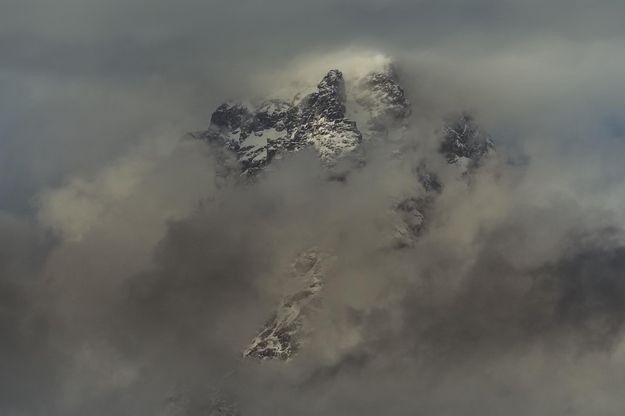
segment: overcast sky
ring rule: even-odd
[[[189,409],[200,406],[215,389],[238,403],[244,415],[546,415],[623,415],[625,345],[621,340],[625,311],[625,164],[625,2],[614,0],[364,0],[360,1],[214,0],[0,0],[0,383],[0,413],[11,416],[52,415],[166,415],[171,394],[188,395]],[[494,138],[502,164],[477,174],[471,187],[453,180],[439,199],[433,229],[411,253],[380,254],[374,246],[383,236],[373,226],[392,193],[404,191],[411,169],[376,158],[347,185],[319,182],[320,166],[309,154],[300,154],[252,188],[216,189],[214,156],[205,145],[179,140],[185,133],[206,128],[213,110],[224,100],[273,95],[300,83],[316,83],[328,69],[356,70],[380,54],[394,61],[418,122],[436,126],[442,114],[469,109]],[[308,353],[291,366],[242,364],[236,355],[277,301],[274,275],[301,249],[315,245],[334,250],[341,259]],[[428,141],[422,125],[415,126],[413,141]],[[220,201],[204,209],[202,201]]]

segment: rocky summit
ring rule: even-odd
[[[410,114],[410,105],[392,70],[372,73],[357,81],[355,97],[348,97],[343,73],[336,68],[328,72],[318,84],[315,91],[301,98],[297,96],[289,101],[273,99],[263,101],[260,105],[251,108],[241,103],[225,103],[219,106],[211,116],[210,125],[206,131],[193,133],[193,137],[218,144],[232,151],[238,160],[244,173],[254,175],[277,158],[288,152],[294,152],[310,146],[315,149],[323,163],[330,165],[357,149],[363,140],[371,139],[371,134],[402,121]],[[362,119],[360,127],[348,114]]]

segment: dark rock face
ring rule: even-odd
[[[428,171],[425,166],[420,166],[417,170],[417,178],[419,182],[423,187],[426,192],[431,193],[438,194],[442,192],[443,187],[438,177],[435,173]]]
[[[397,82],[395,72],[391,67],[386,72],[378,72],[370,74],[360,81],[360,93],[356,100],[358,104],[369,111],[371,116],[368,122],[368,127],[374,131],[382,131],[390,127],[394,127],[409,117],[411,113],[411,106],[405,95],[404,91]]]
[[[303,107],[304,123],[312,121],[312,119],[323,117],[329,120],[339,120],[345,118],[345,103],[346,99],[345,84],[342,73],[338,70],[334,69],[329,71],[317,86],[318,91],[309,95],[304,101],[305,105]]]
[[[246,108],[240,105],[230,105],[224,103],[218,107],[211,117],[211,124],[216,126],[221,129],[227,129],[232,131],[240,129],[243,126],[247,125],[252,116]]]
[[[464,113],[457,118],[452,120],[444,127],[443,132],[444,135],[440,150],[449,163],[456,163],[464,161],[468,161],[471,166],[477,166],[483,157],[487,155],[490,151],[494,149],[494,144],[488,135],[482,132],[471,115]]]

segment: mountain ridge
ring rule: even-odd
[[[323,165],[330,169],[344,158],[358,153],[363,142],[387,139],[391,134],[400,137],[409,133],[408,124],[413,111],[411,104],[399,82],[393,65],[387,65],[381,70],[370,72],[351,81],[349,98],[344,74],[338,69],[330,69],[317,85],[316,90],[306,95],[295,95],[292,100],[268,99],[255,106],[249,106],[238,102],[221,104],[213,113],[207,130],[191,134],[193,138],[215,145],[231,153],[238,160],[241,176],[255,177],[274,161],[292,153],[308,148],[314,149]],[[298,255],[292,264],[292,274],[303,286],[301,290],[285,295],[273,314],[253,338],[242,354],[245,358],[290,360],[298,353],[309,330],[306,326],[307,317],[318,307],[332,255],[315,249],[306,249]],[[415,184],[422,190],[389,203],[391,243],[392,250],[411,247],[426,228],[428,216],[444,186],[436,173],[428,170],[424,162],[415,171]],[[462,177],[470,175],[494,149],[494,143],[488,134],[483,132],[469,113],[462,113],[444,121],[439,138],[439,153],[449,164],[457,166]]]

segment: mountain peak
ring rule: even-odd
[[[193,134],[193,136],[213,143],[218,143],[235,153],[245,173],[253,175],[283,153],[298,151],[307,147],[312,147],[317,151],[321,160],[326,164],[332,164],[355,149],[362,140],[362,135],[355,122],[346,118],[346,105],[347,99],[345,81],[342,71],[332,68],[317,85],[317,89],[300,100],[294,100],[290,103],[283,100],[267,100],[255,108],[250,108],[238,103],[232,104],[228,103],[220,105],[211,116],[211,122],[208,130]]]
[[[292,101],[268,99],[253,107],[237,103],[223,103],[212,113],[209,129],[192,136],[224,147],[236,156],[244,174],[255,175],[281,155],[312,147],[326,166],[331,166],[343,157],[357,150],[363,141],[405,139],[412,106],[399,82],[395,69],[390,63],[376,70],[362,74],[355,78],[345,77],[339,69],[330,69],[317,85],[316,90],[303,97],[296,96]],[[292,265],[292,275],[299,284],[299,289],[285,296],[274,312],[244,351],[242,356],[251,358],[289,360],[297,354],[308,333],[307,322],[319,306],[325,278],[335,260],[334,256],[313,248],[300,253]],[[390,240],[384,243],[395,249],[410,248],[427,228],[429,215],[434,203],[444,186],[435,172],[430,172],[422,160],[416,170],[414,189],[389,201],[390,209],[386,217]],[[493,142],[487,134],[483,133],[471,115],[464,113],[444,121],[439,152],[450,164],[458,166],[463,176],[471,172],[493,148]]]
[[[326,88],[332,88],[344,83],[344,79],[343,74],[340,70],[336,69],[330,69],[327,73],[319,83],[317,86],[320,91]]]
[[[347,77],[338,69],[330,69],[317,85],[316,90],[301,98],[297,96],[292,100],[269,99],[256,106],[249,106],[239,103],[223,103],[212,114],[209,127],[205,132],[192,133],[193,137],[217,144],[234,153],[244,174],[255,175],[274,160],[286,153],[296,152],[305,148],[313,148],[318,154],[321,161],[328,166],[334,165],[340,159],[356,150],[362,142],[377,138],[400,138],[406,135],[408,122],[412,109],[404,90],[399,84],[396,68],[389,61],[375,70],[353,78]],[[451,163],[467,168],[474,166],[494,147],[489,137],[482,132],[469,114],[464,113],[460,116],[448,120],[443,129],[440,153]]]

